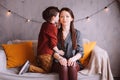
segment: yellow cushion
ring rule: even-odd
[[[7,58],[7,67],[10,68],[22,66],[26,61],[27,60],[28,60],[32,63],[34,61],[35,57],[34,56],[34,52],[32,46],[32,42],[22,42],[24,43],[12,44],[4,44],[2,45],[5,51]]]
[[[81,63],[84,67],[88,65],[86,64],[88,64],[91,51],[92,51],[96,44],[96,42],[87,42],[89,43],[84,43],[83,46],[84,50],[84,54],[82,58],[80,60]]]

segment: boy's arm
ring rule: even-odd
[[[59,50],[57,46],[56,46],[52,49],[56,52],[55,53],[61,54],[59,55],[64,55],[64,51],[63,50]]]

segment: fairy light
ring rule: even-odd
[[[30,22],[32,20],[28,19],[27,18],[26,22]]]
[[[90,22],[90,17],[88,15],[86,18],[87,22]]]
[[[92,20],[90,18],[95,15],[102,11],[108,12],[109,10],[109,8],[107,8],[117,0],[113,0],[112,2],[107,5],[103,8],[95,12],[90,15],[89,15],[86,17],[76,20],[75,22],[81,21],[85,19],[86,20],[88,21],[86,22],[90,22]],[[9,15],[13,14],[23,19],[26,19],[26,22],[33,22],[38,23],[42,23],[42,22],[34,20],[32,20],[28,19],[23,16],[22,16],[15,12],[10,10],[1,4],[0,5],[0,6],[6,10],[7,10],[7,16],[11,16]],[[24,0],[21,2],[24,3]]]
[[[109,11],[109,8],[108,7],[104,7],[104,11],[107,12]]]
[[[7,16],[10,16],[11,14],[11,10],[8,10],[7,12]]]

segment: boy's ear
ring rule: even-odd
[[[55,16],[52,16],[51,20],[54,20],[55,18]]]

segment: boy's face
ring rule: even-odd
[[[58,23],[59,19],[59,14],[58,12],[55,18],[55,22]]]

